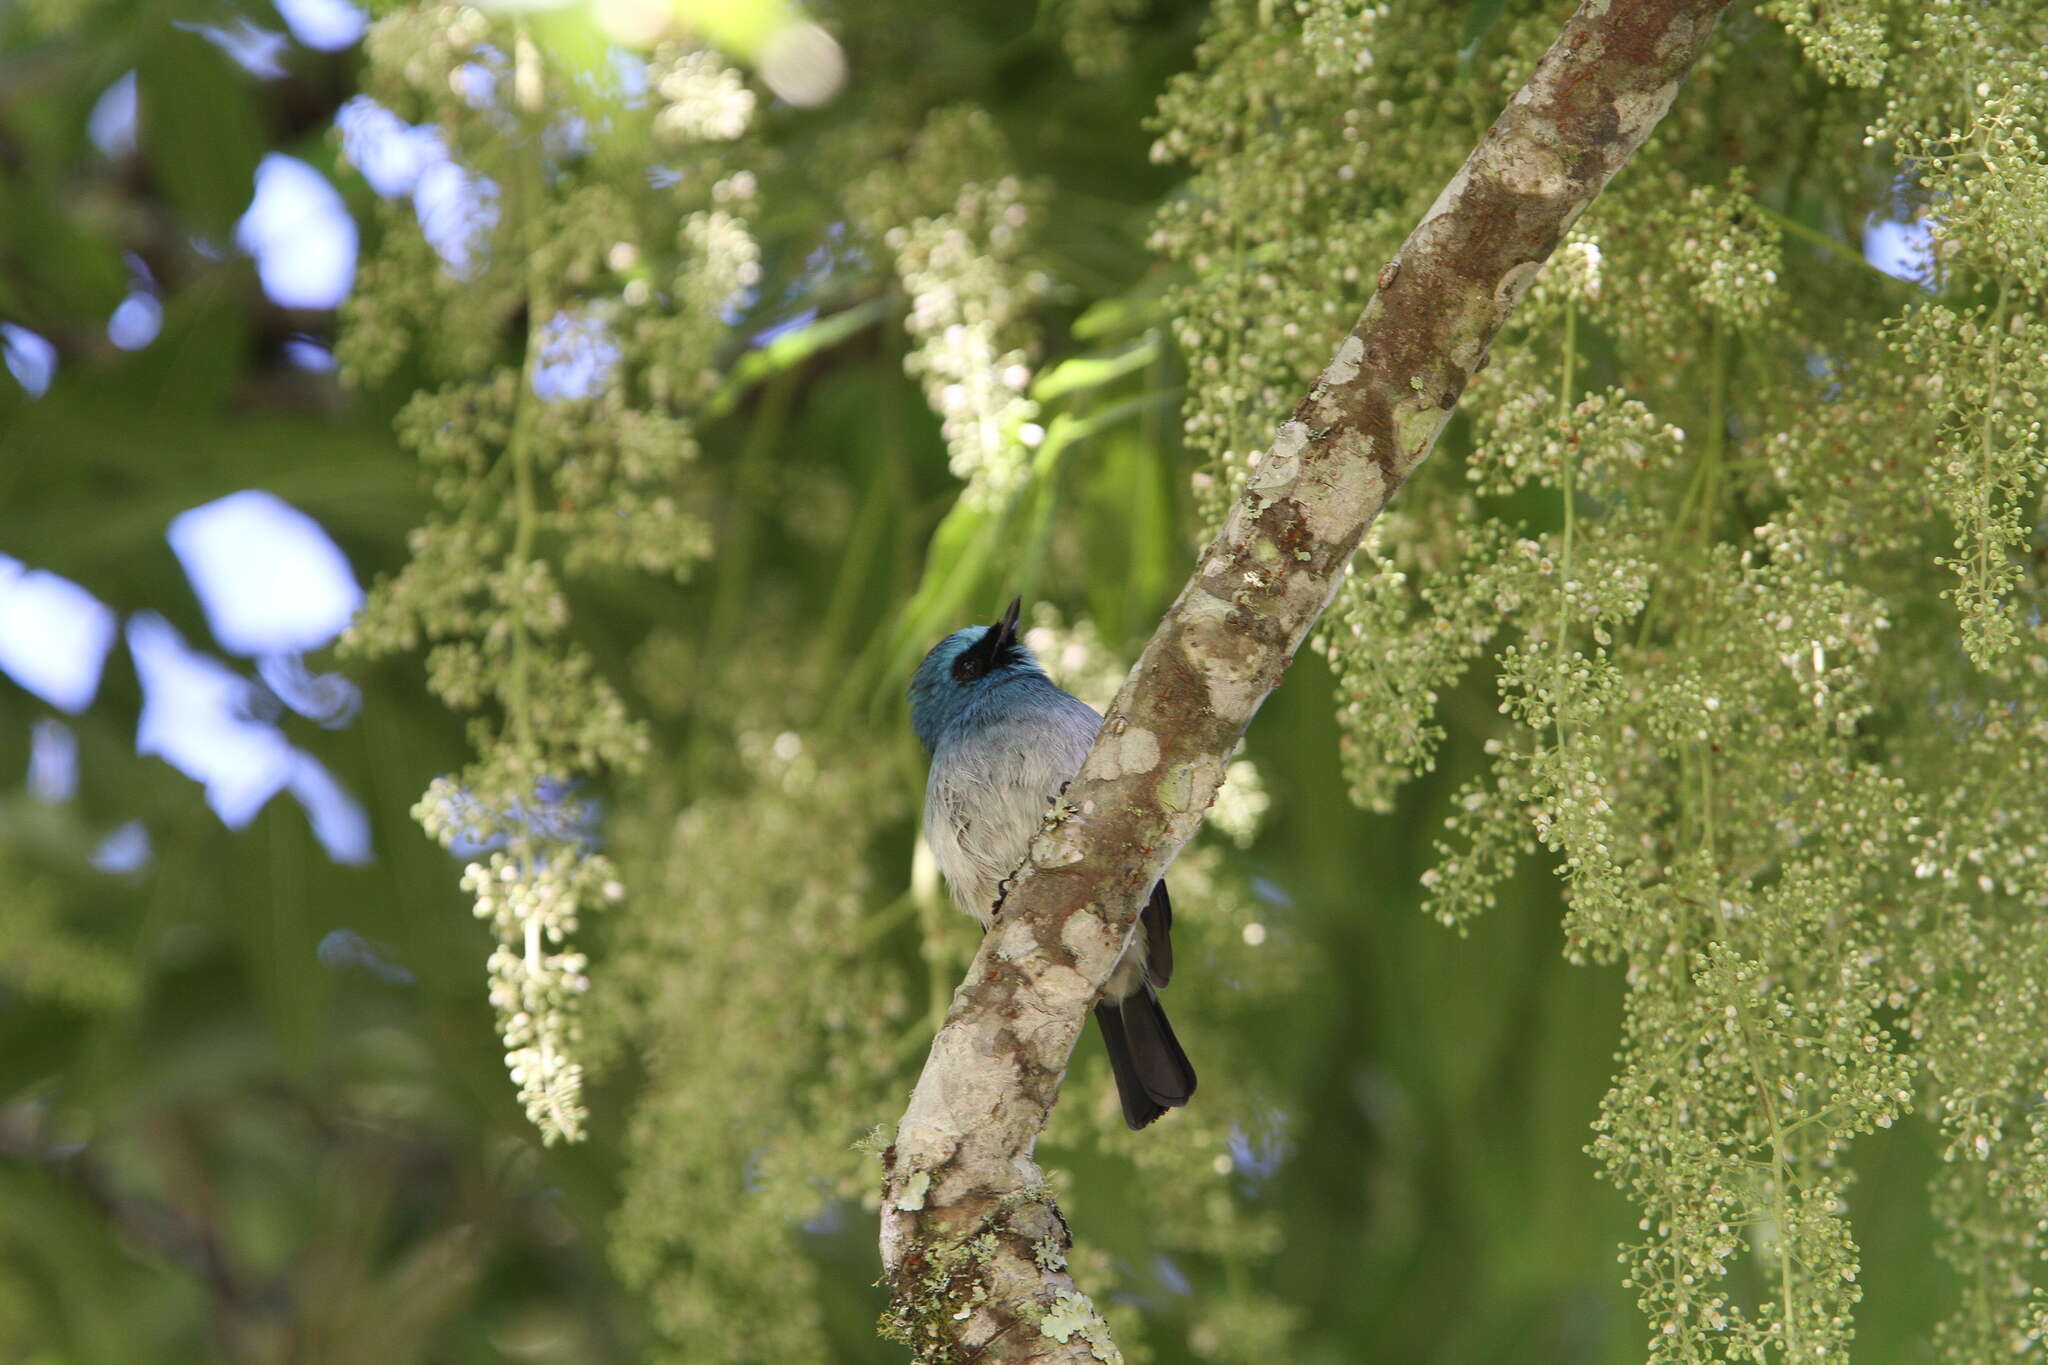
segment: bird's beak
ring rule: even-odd
[[[1021,597],[1014,597],[993,629],[997,637],[996,647],[998,650],[1016,640],[1021,608]]]
[[[984,669],[992,669],[997,659],[1005,648],[1016,640],[1021,608],[1021,597],[1013,599],[999,620],[990,626],[975,647],[975,652],[981,656]]]

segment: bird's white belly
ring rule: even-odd
[[[1016,870],[1058,791],[1077,769],[1086,749],[1066,763],[1067,755],[1047,752],[1065,745],[1028,742],[1022,735],[1016,743],[994,743],[972,764],[955,764],[935,773],[928,787],[925,814],[926,837],[938,865],[961,908],[988,927],[1003,880]]]
[[[1095,725],[1067,727],[1054,733],[1039,725],[979,738],[971,761],[935,762],[924,809],[925,835],[936,862],[961,909],[976,918],[985,929],[993,922],[996,903],[1062,788],[1080,768],[1100,721],[1088,712]],[[1107,998],[1120,999],[1137,989],[1142,981],[1147,952],[1146,934],[1138,931],[1103,991]]]

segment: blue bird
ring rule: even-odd
[[[987,928],[993,923],[1005,880],[1017,868],[1050,805],[1077,774],[1103,721],[1099,713],[1053,683],[1017,635],[1021,599],[1015,599],[995,624],[957,630],[933,647],[919,666],[908,689],[911,724],[931,760],[924,813],[925,837],[959,906]],[[1154,886],[1135,933],[1104,987],[1096,1012],[1127,1123],[1135,1131],[1190,1101],[1197,1079],[1156,996],[1172,977],[1171,906],[1163,880]]]

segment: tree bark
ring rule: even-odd
[[[1082,771],[1040,833],[956,996],[885,1159],[880,1243],[891,1304],[883,1329],[926,1361],[1099,1361],[1120,1359],[1104,1322],[1067,1273],[1068,1232],[1032,1158],[1075,1042],[1152,884],[1201,822],[1245,729],[1332,596],[1366,529],[1429,451],[1503,323],[1574,221],[1649,135],[1704,49],[1726,0],[1587,0],[1379,277],[1377,291],[1333,359],[1278,433],[1119,693]]]

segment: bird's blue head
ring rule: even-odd
[[[933,753],[947,732],[972,723],[973,716],[987,708],[1004,684],[1025,676],[1044,676],[1035,658],[1017,636],[1021,599],[1013,599],[1001,618],[991,625],[965,628],[946,636],[929,651],[913,676],[909,690],[911,723],[927,753]]]

